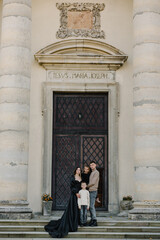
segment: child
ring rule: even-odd
[[[80,197],[79,199],[78,197],[78,206],[80,210],[80,224],[81,228],[83,226],[87,226],[87,210],[89,210],[89,205],[90,201],[89,192],[90,191],[86,190],[86,183],[84,182],[81,183],[81,188],[83,188],[79,191]]]

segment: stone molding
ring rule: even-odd
[[[65,40],[58,42],[52,44],[42,49],[35,54],[35,58],[38,62],[40,64],[46,69],[53,69],[53,65],[56,68],[64,63],[65,66],[70,67],[74,67],[74,68],[80,64],[84,66],[84,68],[88,69],[89,65],[93,67],[98,65],[99,68],[104,67],[105,70],[109,70],[114,71],[120,68],[124,64],[128,57],[128,56],[119,50],[112,46],[108,44],[99,41],[84,39],[72,39],[70,40]]]
[[[27,205],[25,206],[29,205],[28,201],[24,200],[19,200],[11,201],[7,200],[3,200],[1,201],[0,202],[0,206],[5,205],[9,206],[10,205],[16,206],[17,205],[22,205],[20,206],[25,205]]]
[[[136,220],[140,219],[153,220],[160,220],[160,201],[153,200],[153,201],[146,200],[144,201],[134,202],[133,207],[134,205],[134,209],[130,210],[128,214],[129,219]]]
[[[134,202],[133,206],[135,206],[133,207],[137,209],[146,208],[159,208],[160,210],[160,201],[152,200],[153,201],[145,200],[144,201]]]
[[[10,219],[14,220],[21,219],[31,219],[32,215],[32,212],[31,208],[28,207],[29,204],[28,201],[24,200],[11,201],[7,200],[5,201],[0,201],[0,219]]]
[[[104,10],[105,6],[105,4],[104,3],[100,4],[96,3],[81,3],[75,2],[77,3],[63,3],[59,4],[59,3],[56,4],[57,8],[61,11],[60,18],[60,27],[56,34],[57,38],[61,38],[62,39],[70,37],[82,37],[87,38],[85,37],[96,38],[105,38],[105,35],[103,30],[101,30],[100,17],[100,11]],[[92,19],[93,25],[91,29],[69,29],[67,25],[68,25],[68,14],[69,10],[71,12],[81,12],[88,11],[92,13]]]
[[[44,124],[43,122],[44,130],[44,135],[43,144],[44,148],[43,165],[43,192],[51,192],[52,172],[52,134],[53,112],[53,105],[54,107],[53,98],[53,92],[63,92],[68,93],[66,92],[94,93],[96,94],[97,92],[108,93],[109,101],[108,112],[109,110],[109,137],[110,141],[108,145],[108,156],[109,154],[108,163],[108,176],[109,186],[108,190],[109,192],[108,197],[109,195],[108,204],[108,211],[112,214],[117,214],[119,211],[119,185],[118,156],[118,124],[119,102],[119,86],[117,82],[105,83],[97,81],[98,82],[83,83],[79,81],[75,82],[67,82],[69,81],[62,82],[58,82],[54,81],[50,82],[48,78],[42,85],[43,93],[43,102],[42,109]]]

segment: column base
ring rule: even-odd
[[[32,210],[28,207],[28,203],[27,201],[23,201],[19,200],[20,201],[0,201],[0,219],[9,219],[13,220],[20,219],[31,219],[32,215]]]
[[[136,220],[140,219],[151,220],[160,220],[160,202],[156,201],[145,201],[141,202],[137,202],[133,203],[133,205],[134,209],[130,210],[128,216],[129,219]]]

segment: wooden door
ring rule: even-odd
[[[89,165],[90,161],[94,160],[100,173],[100,182],[98,195],[102,204],[96,206],[103,209],[107,209],[108,188],[107,175],[107,147],[108,125],[108,105],[107,101],[108,99],[106,94],[83,94],[77,93],[71,94],[55,93],[53,99],[54,103],[53,124],[53,165],[52,192],[54,201],[53,208],[56,209],[64,209],[68,201],[70,194],[70,177],[77,166],[83,168],[85,164]]]

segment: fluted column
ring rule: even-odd
[[[31,67],[31,0],[3,0],[3,9],[1,39],[0,70],[0,201],[1,199],[0,218],[4,208],[7,208],[7,204],[11,206],[12,205],[18,207],[25,206],[27,203],[27,193],[28,171],[28,158],[29,136],[29,117],[30,89]],[[5,216],[9,218],[9,214]]]
[[[153,218],[153,212],[157,210],[156,205],[159,206],[160,196],[160,0],[134,0],[133,11],[134,41],[134,54],[133,58],[134,70],[133,78],[134,82],[134,116],[135,138],[135,190],[136,188],[135,197],[136,202],[134,207],[138,209],[134,217],[139,214],[145,218]]]

